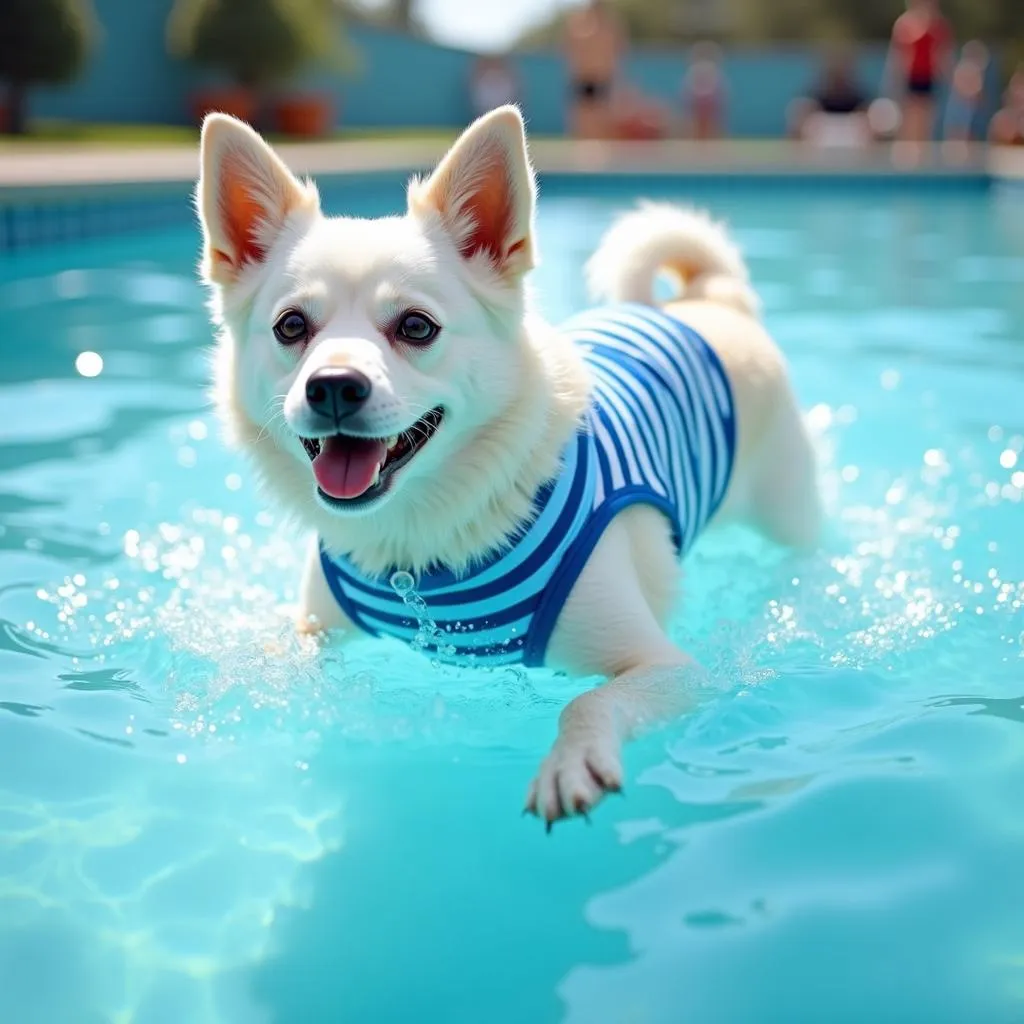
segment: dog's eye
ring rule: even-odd
[[[405,314],[399,322],[396,331],[396,337],[400,340],[417,345],[426,345],[433,341],[437,336],[440,330],[439,326],[424,314],[417,312],[410,312]]]
[[[282,345],[292,345],[307,340],[310,332],[306,318],[299,312],[295,310],[287,310],[279,316],[273,327],[274,335]]]

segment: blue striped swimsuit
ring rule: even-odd
[[[500,547],[457,576],[442,566],[417,577],[367,576],[343,555],[330,554],[321,545],[321,561],[331,592],[352,622],[370,635],[395,637],[449,663],[542,665],[553,627],[569,593],[605,528],[615,515],[635,502],[654,506],[669,518],[678,554],[685,554],[723,499],[729,481],[735,449],[735,415],[731,388],[717,356],[697,332],[656,308],[623,303],[574,316],[561,328],[580,350],[593,378],[592,402],[576,434],[564,451],[560,473],[537,492],[534,517]],[[412,595],[401,593],[400,580],[415,587]]]

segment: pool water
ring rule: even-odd
[[[559,707],[588,683],[541,674],[444,670],[384,642],[361,643],[345,653],[296,640],[282,621],[300,570],[300,539],[263,504],[245,464],[221,445],[207,402],[207,328],[191,229],[17,256],[0,266],[0,306],[6,315],[0,399],[0,1019],[11,1024],[314,1024],[343,1021],[439,1024],[741,1024],[745,1022],[1020,1022],[1024,1011],[1024,201],[979,190],[787,189],[734,185],[691,193],[734,225],[821,446],[830,527],[821,553],[795,558],[738,529],[705,536],[689,559],[687,594],[673,632],[711,671],[714,684],[694,714],[627,749],[627,793],[551,834],[519,812],[527,783],[552,737]],[[538,299],[552,320],[582,305],[581,264],[629,189],[599,194],[555,192],[540,205]],[[360,213],[389,210],[395,194],[360,199]]]

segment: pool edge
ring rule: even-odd
[[[604,192],[611,186],[634,192],[726,184],[815,189],[824,185],[971,190],[1024,187],[1024,152],[975,146],[954,163],[942,162],[939,147],[927,154],[927,159],[910,167],[893,158],[901,151],[881,147],[861,152],[810,150],[801,144],[779,140],[728,140],[709,144],[680,141],[644,142],[593,142],[539,138],[530,149],[545,194],[579,190],[589,182]],[[190,220],[199,153],[193,145],[132,151],[116,150],[7,152],[0,155],[0,252],[169,226]],[[277,149],[297,174],[315,176],[326,189],[343,184],[349,188],[402,187],[409,176],[430,169],[445,151],[448,139],[353,141],[281,145]]]

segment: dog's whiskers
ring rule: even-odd
[[[271,413],[270,417],[259,430],[256,440],[260,441],[269,434],[271,429],[279,420],[284,422],[284,402],[286,398],[286,394],[280,394],[272,397],[267,403],[267,411]],[[273,410],[276,405],[276,411]]]

